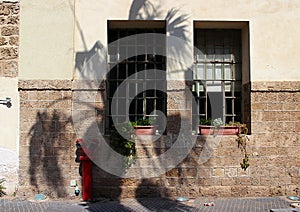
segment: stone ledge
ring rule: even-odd
[[[100,83],[96,81],[84,80],[19,80],[18,83],[18,89],[21,90],[64,90],[85,91],[95,91],[104,90],[105,88],[105,83],[99,84]]]
[[[0,3],[16,3],[20,1],[21,0],[0,0]]]
[[[18,83],[18,89],[21,90],[71,90],[72,86],[72,81],[70,80],[19,80]]]
[[[259,81],[255,82],[252,82],[251,85],[251,90],[252,92],[259,91],[300,91],[300,81]]]
[[[87,90],[91,91],[104,90],[105,88],[105,80],[100,81],[98,80],[73,80],[72,83],[72,90],[80,90],[78,91],[84,90],[82,91]]]

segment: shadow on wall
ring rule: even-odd
[[[93,194],[94,198],[103,197],[111,199],[118,199],[124,197],[124,191],[129,192],[125,195],[131,195],[137,197],[157,197],[162,195],[162,187],[166,186],[159,177],[155,178],[139,180],[133,179],[126,179],[115,176],[104,171],[100,168],[94,165],[93,174]],[[102,57],[96,57],[99,61],[93,61],[94,56],[98,50],[104,48],[100,41],[97,41],[92,49],[76,53],[76,62],[75,69],[79,72],[81,79],[90,79],[90,76],[98,76],[97,73],[88,73],[88,71],[96,71],[95,67],[99,67],[99,64],[103,64],[107,62],[105,60],[106,55],[102,55]],[[169,34],[180,38],[189,43],[189,37],[187,34],[187,26],[188,17],[184,14],[180,14],[180,10],[173,8],[166,13],[165,20],[167,21]],[[162,13],[159,7],[157,7],[147,0],[134,0],[130,9],[129,20],[152,20],[162,17]],[[176,62],[177,61],[182,61],[187,56],[183,54],[184,51],[174,52]],[[104,112],[106,107],[105,102],[103,102],[102,109],[95,107],[98,116],[105,116]],[[155,209],[155,206],[147,204],[147,202],[140,202],[146,207],[150,209]],[[104,126],[104,118],[102,117],[97,124],[99,126]],[[163,191],[163,192],[167,198],[169,193],[174,196],[175,195],[168,191]],[[101,98],[106,101],[106,95],[101,91]],[[144,149],[148,157],[154,156],[145,149]],[[81,40],[84,41],[84,35],[81,30]],[[179,116],[170,119],[180,120]],[[81,29],[78,21],[76,21],[80,31]],[[176,184],[184,184],[184,182],[176,182]],[[90,129],[88,127],[85,132],[88,133]],[[162,152],[156,152],[157,155],[164,153]],[[182,171],[179,171],[178,175],[181,175]],[[156,148],[155,151],[162,151]],[[85,69],[87,66],[92,68]],[[137,188],[131,190],[128,188]],[[157,166],[161,166],[161,164],[157,164]],[[170,49],[174,49],[171,46]],[[175,50],[178,48],[178,45]]]
[[[159,9],[158,5],[154,5],[151,1],[147,0],[134,0],[130,8],[128,20],[153,20],[156,18],[161,17],[160,7]]]
[[[41,192],[50,197],[65,197],[67,194],[65,186],[69,179],[65,180],[66,176],[62,174],[61,167],[64,162],[67,166],[70,160],[66,160],[66,156],[69,157],[69,155],[64,155],[69,149],[68,137],[66,139],[64,132],[66,132],[66,125],[71,122],[70,118],[63,121],[58,112],[54,110],[51,115],[48,111],[42,112],[38,112],[36,116],[36,123],[33,125],[28,134],[31,137],[29,150],[30,158],[30,168],[29,166],[30,184],[36,188],[36,192],[40,193]],[[40,182],[42,182],[43,187],[40,186]],[[47,188],[43,186],[47,184]]]

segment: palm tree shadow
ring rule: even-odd
[[[110,199],[119,199],[122,194],[122,188],[127,186],[123,179],[119,177],[110,174],[95,165],[93,169],[93,195],[95,198],[100,197],[104,197]],[[163,185],[155,183],[152,179],[144,179],[133,183],[138,186],[135,192],[135,197],[139,198],[139,202],[144,206],[150,210],[158,210],[164,206],[160,205],[155,205],[143,197],[161,197],[160,189]],[[180,10],[172,8],[172,9],[168,11],[165,17],[170,35],[177,37],[187,42],[190,41],[187,28],[188,15],[180,14]],[[159,7],[154,6],[149,0],[134,0],[130,8],[128,20],[153,20],[157,18],[162,17],[162,13]],[[79,70],[82,79],[90,79],[84,71],[84,67],[88,66],[92,67],[89,71],[98,71],[94,67],[96,67],[100,64],[106,63],[106,60],[102,59],[93,61],[94,56],[98,50],[103,48],[100,42],[96,42],[93,48],[89,51],[79,52],[76,53],[75,69]],[[167,194],[164,200],[167,206],[166,206],[165,210],[169,210],[171,208],[186,211],[192,210],[192,207],[180,203],[169,199]],[[176,56],[176,61],[183,61],[186,57],[182,46],[176,46],[176,48],[169,47],[175,51],[170,53]],[[105,109],[99,109],[97,113],[105,116]],[[98,125],[103,126],[104,119],[100,119]],[[106,95],[101,93],[101,98],[106,99]],[[104,101],[104,108],[107,106]],[[157,164],[157,166],[161,166],[161,164]],[[87,128],[87,133],[90,131]],[[172,117],[175,119],[178,117]]]
[[[28,170],[30,177],[30,184],[35,187],[35,191],[39,193],[42,192],[49,197],[64,197],[68,194],[64,186],[64,182],[68,181],[67,176],[63,176],[60,166],[61,161],[59,161],[59,157],[64,151],[69,149],[68,145],[63,142],[67,140],[64,134],[66,130],[66,125],[71,122],[70,118],[61,122],[62,118],[55,109],[51,115],[47,111],[42,112],[38,112],[36,118],[36,123],[32,127],[29,132],[28,136],[30,136],[30,145],[29,149],[30,165]],[[38,182],[42,182],[46,180],[47,187],[40,187]],[[41,175],[37,173],[43,173]]]
[[[153,20],[161,15],[159,8],[156,7],[158,6],[154,6],[152,2],[148,0],[134,0],[130,8],[128,20]]]

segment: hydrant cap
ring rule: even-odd
[[[76,141],[76,145],[78,143],[82,143],[84,141],[81,139],[77,139]]]

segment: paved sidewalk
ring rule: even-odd
[[[208,212],[212,211],[229,212],[300,212],[300,208],[291,208],[290,205],[291,201],[289,201],[284,197],[245,198],[206,198],[202,197],[184,202],[179,202],[167,199],[159,198],[126,199],[120,201],[101,201],[93,203],[70,201],[66,202],[62,201],[54,201],[48,200],[41,202],[14,199],[14,200],[0,199],[0,211],[15,212],[41,212],[45,211],[50,212],[61,212],[59,211],[68,212],[94,212],[99,211],[112,212],[116,211],[119,212],[123,211],[128,212],[138,212],[159,211],[163,212],[170,211],[199,211]],[[208,202],[213,202],[215,206],[205,206],[203,205]]]

